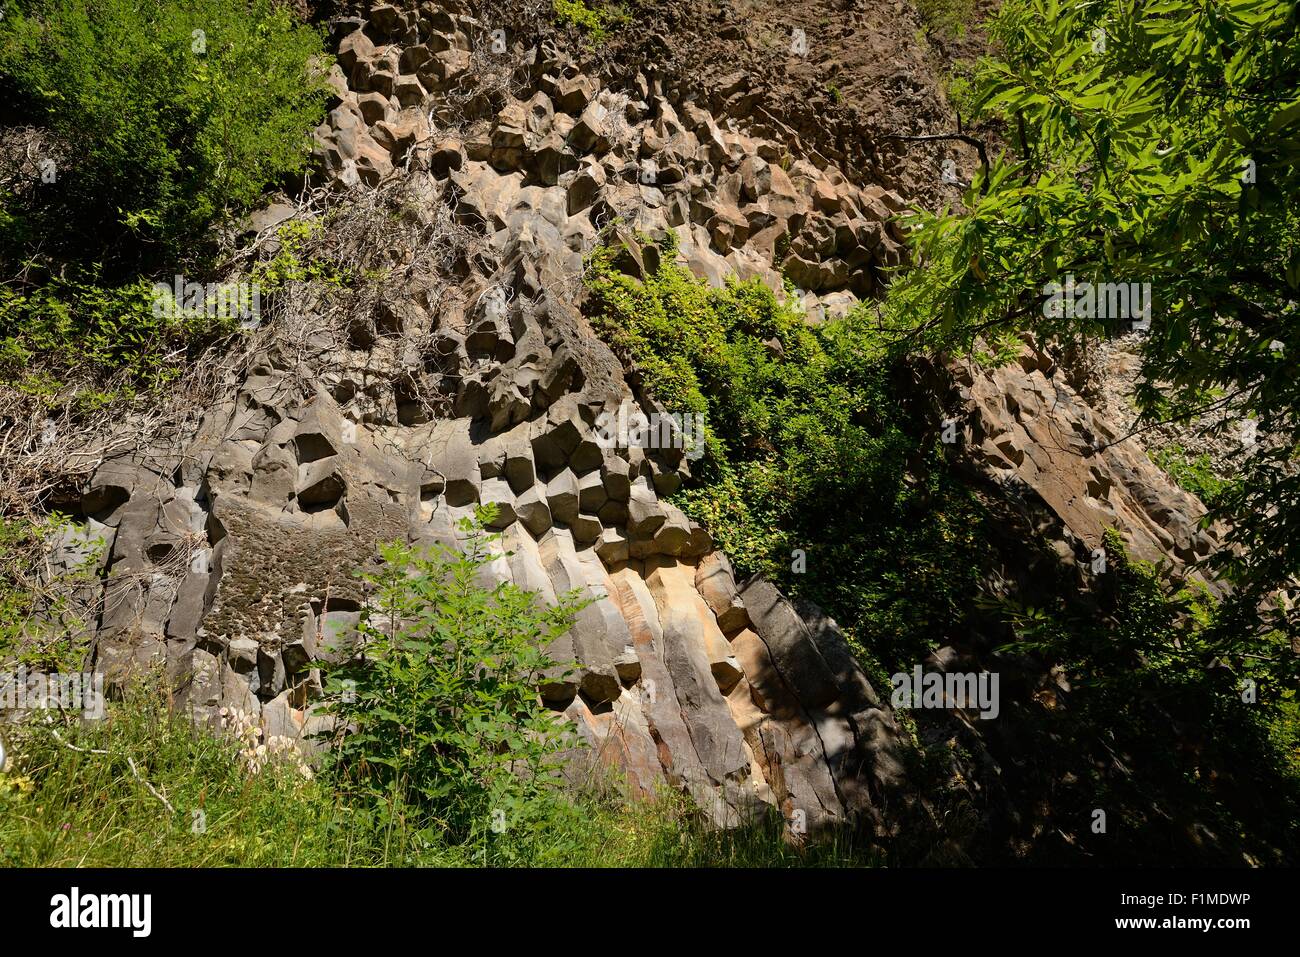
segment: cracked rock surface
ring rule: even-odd
[[[829,617],[795,609],[769,582],[739,582],[708,534],[665,499],[690,473],[682,448],[608,448],[597,441],[596,419],[625,405],[656,412],[576,308],[584,257],[604,227],[678,236],[680,262],[715,285],[734,274],[781,286],[778,266],[795,276],[813,318],[843,310],[878,287],[880,269],[899,263],[901,234],[887,219],[903,202],[888,189],[854,185],[830,162],[786,161],[776,142],[744,133],[641,76],[630,89],[610,90],[556,53],[514,50],[527,83],[456,125],[443,122],[485,30],[467,10],[423,3],[417,10],[377,4],[368,17],[335,21],[339,60],[330,77],[338,99],[315,138],[320,179],[340,190],[369,190],[397,178],[409,183],[417,223],[452,221],[477,241],[436,294],[416,281],[394,282],[344,342],[306,336],[298,350],[268,345],[177,447],[105,460],[85,489],[81,506],[109,543],[95,667],[116,681],[145,668],[164,666],[179,705],[201,721],[217,723],[221,708],[237,708],[309,751],[326,720],[319,712],[321,663],[345,653],[365,599],[350,572],[371,560],[383,540],[455,544],[457,521],[480,503],[495,503],[504,548],[485,573],[539,593],[546,602],[575,587],[595,597],[551,654],[579,667],[542,683],[546,703],[573,720],[588,746],[573,752],[574,775],[592,762],[616,768],[637,791],[682,788],[717,824],[732,825],[766,803],[815,826],[852,817],[886,828],[883,809],[902,782],[900,732]],[[406,385],[416,372],[436,383],[439,403],[422,402]],[[635,259],[658,252],[633,240]]]
[[[456,524],[479,504],[495,503],[503,549],[484,574],[538,593],[545,602],[576,587],[594,598],[551,654],[579,665],[572,675],[546,675],[539,692],[550,707],[572,719],[586,744],[569,762],[576,780],[596,765],[617,769],[635,791],[680,788],[718,825],[732,825],[767,804],[813,828],[852,818],[888,834],[905,818],[907,740],[832,619],[815,607],[795,604],[764,579],[739,580],[708,534],[666,499],[691,476],[683,448],[610,448],[598,440],[597,420],[625,408],[662,412],[580,313],[584,257],[602,236],[626,243],[625,270],[644,276],[660,252],[640,238],[676,234],[678,262],[709,283],[755,276],[785,297],[784,273],[814,324],[880,292],[884,271],[903,262],[900,192],[849,160],[789,148],[798,139],[733,76],[694,97],[648,68],[609,83],[548,43],[493,50],[490,27],[460,3],[366,4],[367,16],[337,16],[329,25],[339,58],[329,77],[336,97],[314,140],[316,182],[345,196],[402,185],[401,223],[461,237],[436,269],[420,269],[423,246],[393,239],[393,268],[378,298],[339,335],[328,335],[324,304],[302,306],[296,342],[268,341],[177,443],[106,458],[81,491],[87,531],[107,540],[94,665],[112,681],[161,666],[180,706],[199,720],[218,724],[221,708],[237,708],[308,752],[322,728],[320,664],[344,655],[366,599],[353,575],[385,541],[456,544]],[[1175,486],[1109,423],[1055,374],[1050,359],[1027,347],[1019,364],[991,370],[956,363],[941,372],[959,399],[965,462],[980,477],[1031,492],[1057,523],[1064,561],[1083,561],[1109,525],[1119,526],[1139,557],[1191,563],[1216,548],[1215,532],[1197,527],[1205,508]],[[298,215],[290,205],[254,217],[267,228]]]

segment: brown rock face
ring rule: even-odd
[[[1149,459],[1139,441],[1125,440],[1117,427],[1085,402],[1041,352],[1026,346],[1019,363],[985,370],[965,362],[951,370],[966,408],[966,421],[957,423],[972,463],[1019,498],[1031,495],[1043,503],[1060,524],[1059,538],[1082,568],[1091,568],[1107,528],[1117,527],[1135,558],[1191,565],[1219,548],[1219,531],[1199,527],[1206,510],[1197,498],[1181,489]]]
[[[312,304],[301,309],[302,328],[256,354],[177,450],[105,461],[84,496],[112,540],[96,666],[116,677],[163,660],[184,708],[210,722],[224,706],[259,716],[266,733],[299,741],[320,726],[321,661],[344,654],[365,600],[350,572],[370,560],[383,540],[455,544],[457,521],[480,503],[495,503],[504,550],[484,571],[484,584],[508,580],[550,602],[575,587],[594,599],[550,652],[578,670],[543,677],[542,699],[574,722],[586,743],[569,764],[576,780],[600,765],[617,769],[633,789],[649,795],[664,784],[684,790],[718,825],[735,825],[765,805],[775,805],[797,830],[858,817],[885,831],[883,804],[899,781],[894,751],[903,741],[829,620],[799,614],[770,584],[750,582],[742,590],[706,532],[663,498],[689,478],[691,462],[671,440],[644,448],[606,441],[597,424],[623,407],[655,413],[626,383],[622,366],[575,309],[576,279],[600,229],[615,222],[680,239],[679,261],[717,284],[734,272],[782,285],[772,263],[779,236],[822,258],[810,288],[853,301],[852,276],[872,274],[883,205],[824,162],[781,165],[775,143],[722,127],[707,111],[671,100],[658,81],[618,94],[556,59],[533,55],[534,87],[478,101],[466,126],[442,128],[475,53],[468,38],[484,34],[472,17],[455,11],[417,12],[380,4],[367,22],[338,20],[339,63],[330,80],[340,100],[316,136],[320,178],[345,194],[404,182],[401,221],[460,232],[442,272],[411,280],[409,236],[385,251],[397,264],[366,321],[352,318],[341,337],[313,331]],[[181,576],[139,574],[183,540],[195,558]],[[628,268],[654,270],[659,249],[632,244]],[[419,400],[409,383],[422,375],[438,401]]]

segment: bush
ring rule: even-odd
[[[268,184],[302,169],[308,154],[308,133],[322,116],[326,96],[320,35],[268,0],[25,0],[0,21],[0,88],[65,146],[66,157],[54,168],[55,182],[41,185],[34,206],[14,208],[12,197],[0,222],[0,257],[14,267],[33,252],[23,239],[39,237],[41,256],[117,266],[108,272],[148,267],[186,251],[211,222],[255,204]]]
[[[810,598],[829,610],[869,651],[867,664],[879,675],[881,663],[901,664],[959,628],[976,592],[983,553],[982,512],[976,501],[944,468],[938,441],[922,441],[891,381],[897,363],[884,348],[868,306],[814,329],[806,326],[803,313],[755,280],[712,289],[675,264],[669,244],[655,273],[643,283],[615,270],[618,249],[599,249],[591,264],[589,310],[594,327],[627,359],[636,363],[650,392],[671,412],[706,413],[706,454],[694,470],[698,480],[676,496],[681,509],[706,526],[742,573],[763,572],[792,594]],[[807,570],[796,569],[797,550],[803,551]]]
[[[77,527],[63,515],[54,514],[37,519],[0,517],[0,671],[18,664],[48,671],[69,671],[81,668],[89,648],[91,609],[78,599],[97,586],[98,561],[106,544],[102,538],[82,538],[81,560],[61,574],[49,574],[49,550],[52,542],[73,535]]]
[[[976,7],[975,0],[915,0],[916,9],[929,30],[944,38],[961,38],[969,26],[973,25],[976,18]]]
[[[1180,445],[1175,443],[1167,447],[1150,451],[1149,455],[1153,462],[1167,473],[1179,487],[1197,496],[1208,508],[1215,508],[1226,491],[1241,481],[1221,478],[1216,472],[1209,454],[1203,454],[1193,457]]]
[[[1141,864],[1158,847],[1169,866],[1210,861],[1280,863],[1300,848],[1300,749],[1295,692],[1271,674],[1267,661],[1287,653],[1287,640],[1273,632],[1263,654],[1230,667],[1220,656],[1218,619],[1223,608],[1196,582],[1171,595],[1157,566],[1129,557],[1120,535],[1111,528],[1104,536],[1107,566],[1089,603],[1061,588],[1035,594],[1036,607],[996,600],[1015,640],[1000,650],[1010,656],[1032,655],[1051,664],[1064,681],[1022,712],[1018,749],[1035,755],[1035,762],[1008,773],[1007,787],[1037,789],[1024,778],[1046,771],[1059,782],[1052,787],[1052,813],[1063,821],[1084,821],[1097,806],[1143,840],[1104,852],[1112,863]],[[1073,769],[1067,783],[1059,771],[1064,765]]]
[[[876,862],[872,852],[848,844],[849,834],[805,849],[788,845],[779,813],[729,833],[714,830],[684,794],[665,792],[650,800],[625,801],[617,780],[599,777],[562,797],[549,770],[565,735],[536,701],[537,672],[557,667],[540,648],[570,621],[580,602],[566,595],[554,609],[537,609],[534,597],[508,585],[486,590],[476,580],[493,538],[470,524],[467,552],[423,558],[404,545],[386,546],[384,567],[366,576],[376,591],[361,633],[367,640],[363,658],[331,675],[338,716],[350,725],[334,763],[313,776],[274,737],[255,755],[257,728],[237,718],[221,733],[173,710],[163,674],[144,675],[109,701],[104,721],[84,721],[54,712],[0,725],[9,760],[0,770],[0,866],[471,866],[485,863],[538,866],[801,866]],[[32,524],[0,523],[0,583],[19,568],[14,584],[0,584],[0,611],[24,620],[47,598],[25,588],[26,557],[41,536]],[[75,570],[45,584],[60,593],[83,583]],[[42,634],[67,641],[72,635],[48,616]],[[492,811],[505,811],[502,834],[492,833]],[[43,664],[76,671],[80,664],[45,659]]]
[[[550,658],[545,648],[572,625],[575,614],[588,603],[568,593],[553,607],[541,606],[537,596],[506,582],[484,589],[478,577],[499,537],[482,532],[494,509],[485,506],[475,520],[463,519],[459,529],[468,535],[464,551],[455,552],[439,544],[428,556],[403,543],[384,544],[380,569],[360,574],[372,591],[359,629],[359,654],[330,672],[331,710],[343,728],[330,760],[344,787],[367,801],[381,820],[415,818],[425,839],[467,846],[481,853],[515,853],[566,808],[558,796],[557,753],[571,744],[562,720],[543,707],[537,690],[543,675],[569,667]]]
[[[959,205],[910,217],[909,244],[918,267],[894,283],[890,297],[914,324],[913,341],[959,351],[997,332],[1030,330],[1039,341],[1116,335],[1147,323],[1134,398],[1144,424],[1194,421],[1214,410],[1226,428],[1236,419],[1255,419],[1260,443],[1238,442],[1230,464],[1246,479],[1218,495],[1213,517],[1227,522],[1226,544],[1207,560],[1215,575],[1234,586],[1233,614],[1256,639],[1278,627],[1300,635],[1300,621],[1270,600],[1300,572],[1300,477],[1294,455],[1300,440],[1300,376],[1296,375],[1300,256],[1300,108],[1290,93],[1300,70],[1300,27],[1294,3],[1258,0],[1209,7],[1191,0],[1062,4],[1052,0],[1006,0],[988,25],[992,51],[977,64],[969,81],[968,121],[1003,131],[1008,149],[978,173]],[[1104,282],[1111,301],[1120,289],[1147,290],[1142,310],[1087,299]],[[1295,675],[1294,661],[1280,659],[1277,670]],[[1061,308],[1066,287],[1076,290],[1070,308]]]
[[[70,379],[93,379],[100,383],[115,375],[121,381],[115,392],[120,395],[164,386],[179,376],[190,348],[208,337],[233,331],[237,324],[231,316],[192,314],[180,309],[171,315],[157,309],[153,284],[141,279],[116,287],[99,285],[92,276],[85,280],[53,278],[46,284],[24,292],[0,286],[0,382],[16,383],[22,391],[42,397],[53,396],[64,384],[54,374]]]
[[[574,26],[582,30],[592,43],[600,43],[605,39],[608,27],[626,20],[628,16],[620,11],[588,6],[583,0],[553,0],[553,9],[556,19],[561,23]]]

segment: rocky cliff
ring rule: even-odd
[[[194,425],[102,460],[81,491],[87,534],[105,538],[102,608],[94,639],[96,666],[114,680],[162,662],[180,703],[202,721],[234,708],[255,716],[266,734],[302,744],[319,728],[320,661],[342,654],[365,599],[350,571],[371,561],[381,540],[455,543],[457,521],[480,503],[496,503],[505,548],[490,573],[550,599],[575,587],[596,597],[553,653],[580,666],[542,686],[548,704],[574,721],[589,746],[574,757],[575,774],[595,760],[621,772],[633,789],[681,788],[720,825],[769,804],[814,826],[853,818],[890,834],[916,798],[905,770],[910,741],[829,616],[790,601],[765,579],[739,580],[708,534],[666,499],[691,477],[687,448],[607,447],[596,433],[602,414],[661,411],[631,368],[593,333],[581,311],[583,259],[601,238],[626,243],[625,270],[643,274],[660,252],[637,237],[675,234],[679,262],[709,283],[756,276],[783,296],[782,274],[795,284],[812,323],[880,294],[887,270],[904,262],[903,234],[892,214],[936,194],[927,153],[905,152],[889,135],[946,109],[916,50],[906,52],[901,94],[860,125],[828,107],[824,126],[798,94],[799,60],[783,72],[713,71],[721,46],[656,60],[655,36],[600,56],[514,12],[452,1],[343,8],[328,24],[337,52],[329,119],[315,132],[315,176],[302,193],[253,217],[249,257],[274,257],[284,223],[312,223],[361,267],[388,270],[381,293],[345,303],[299,291],[279,296],[243,360],[224,369]],[[1191,562],[1215,546],[1196,523],[1204,511],[1057,375],[1052,357],[1028,345],[1018,365],[990,370],[962,362],[930,370],[960,426],[959,451],[974,481],[1033,505],[1067,565],[1083,565],[1108,526],[1118,526],[1141,557]],[[895,24],[871,34],[906,48],[906,29]],[[864,88],[873,73],[849,60],[843,74]],[[849,37],[823,31],[835,41],[814,56],[852,48]],[[754,64],[782,57],[749,44]]]

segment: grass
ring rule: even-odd
[[[34,721],[4,727],[11,763],[0,775],[0,865],[24,867],[187,867],[460,866],[493,865],[611,867],[750,867],[851,866],[878,862],[843,837],[799,848],[787,842],[777,817],[727,832],[710,829],[679,795],[666,793],[654,800],[623,801],[607,786],[601,794],[577,795],[552,830],[527,845],[527,852],[485,856],[423,838],[420,823],[400,813],[377,817],[363,806],[350,804],[322,777],[307,778],[289,764],[270,764],[254,774],[242,763],[238,744],[169,712],[161,693],[139,688],[109,707],[105,721],[47,725]],[[151,788],[174,809],[171,813]],[[128,756],[140,773],[133,775]]]

